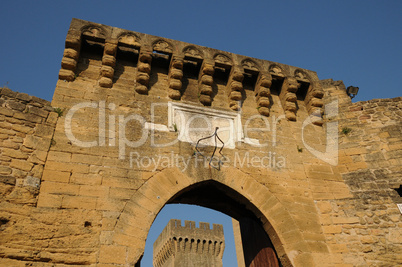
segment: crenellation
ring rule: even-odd
[[[196,222],[192,221],[185,220],[185,226],[183,227],[190,229],[194,229],[196,228],[195,223]]]
[[[153,246],[154,253],[153,261],[155,267],[180,266],[187,265],[187,263],[197,263],[197,266],[222,266],[222,259],[224,247],[223,225],[214,224],[211,230],[209,223],[201,222],[199,223],[199,227],[197,228],[194,221],[185,221],[185,225],[183,227],[180,220],[171,219],[165,228],[155,242]]]
[[[210,228],[210,224],[206,222],[199,222],[199,229],[205,230],[209,230]]]

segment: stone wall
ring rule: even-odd
[[[6,88],[0,88],[0,136],[1,162],[0,167],[1,187],[1,202],[5,201],[32,206],[36,205],[43,169],[51,142],[58,115],[52,109],[49,102],[23,93],[18,93]]]
[[[159,211],[168,203],[185,203],[196,204],[222,211],[234,218],[251,217],[258,222],[268,235],[283,266],[340,266],[395,265],[401,261],[401,216],[395,204],[402,201],[396,190],[401,184],[401,98],[352,103],[341,81],[319,80],[315,72],[265,60],[256,59],[181,42],[74,19],[68,32],[62,66],[51,106],[45,101],[3,88],[0,99],[0,179],[1,192],[0,215],[0,265],[7,266],[55,266],[71,265],[102,266],[131,266],[138,264],[143,253],[148,232]],[[212,165],[203,156],[212,156],[213,147],[196,147],[197,140],[213,133],[214,127],[189,136],[193,141],[183,138],[189,128],[195,128],[210,120],[213,127],[226,123],[233,124],[221,156],[218,149]],[[179,121],[193,111],[210,119],[181,127]],[[327,155],[335,144],[339,153]],[[173,117],[179,109],[187,115]]]
[[[44,166],[49,157],[49,148],[55,144],[53,137],[56,124],[61,111],[50,106],[49,102],[27,94],[15,92],[7,88],[0,88],[0,266],[52,266],[56,263],[71,264],[89,264],[91,256],[98,249],[92,249],[98,246],[99,241],[97,235],[94,240],[92,237],[98,227],[100,219],[94,216],[94,212],[82,210],[68,210],[40,208],[36,207],[42,179],[47,175],[44,171]]]
[[[340,201],[330,197],[317,202],[321,215],[321,221],[331,253],[341,253],[345,261],[355,266],[396,266],[402,262],[402,228],[401,213],[396,204],[402,202],[401,191],[400,187],[402,183],[402,146],[401,142],[402,126],[402,97],[391,99],[376,99],[368,101],[353,103],[345,101],[340,105],[339,128],[340,132],[339,149],[339,167],[346,185],[350,188],[352,197]],[[338,91],[342,92],[345,88],[335,86],[333,81],[325,81],[331,85],[329,91],[333,96]],[[328,196],[332,190],[328,188]]]

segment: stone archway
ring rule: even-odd
[[[259,183],[251,176],[234,168],[226,168],[220,171],[210,170],[210,175],[189,175],[176,168],[167,168],[151,176],[126,204],[115,227],[113,241],[113,247],[125,247],[127,251],[126,264],[133,266],[140,260],[143,253],[148,232],[159,211],[168,203],[183,202],[214,208],[234,217],[239,216],[243,213],[251,213],[258,219],[271,240],[278,256],[285,266],[292,266],[299,256],[303,258],[311,257],[311,252],[292,217],[274,195],[264,186]],[[229,205],[213,204],[204,194],[205,188],[212,188],[224,194],[223,198],[230,203]],[[107,246],[100,250],[100,258],[111,251]],[[191,198],[186,192],[200,192]],[[244,205],[238,209],[232,205],[239,204]]]
[[[202,181],[182,190],[171,199],[167,204],[176,203],[197,205],[219,211],[234,219],[239,229],[237,242],[241,242],[239,249],[242,249],[242,255],[240,255],[243,259],[246,267],[255,267],[259,266],[272,267],[279,267],[279,260],[272,242],[263,227],[262,221],[266,221],[263,214],[251,203],[244,197],[234,190],[227,186],[213,180]],[[282,262],[289,262],[289,259],[282,257]],[[239,254],[241,250],[237,251]]]

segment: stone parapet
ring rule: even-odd
[[[262,116],[269,116],[272,105],[283,106],[287,120],[296,121],[296,113],[300,105],[305,105],[308,112],[317,116],[321,116],[322,99],[322,90],[319,85],[317,74],[313,71],[260,59],[251,58],[214,49],[169,39],[121,29],[73,18],[66,40],[59,78],[60,80],[73,81],[78,77],[86,77],[79,65],[88,60],[87,53],[97,54],[99,62],[99,67],[93,75],[100,87],[113,88],[118,86],[120,74],[115,73],[122,61],[131,60],[126,57],[130,54],[137,58],[139,62],[133,62],[136,66],[136,75],[131,77],[136,93],[144,95],[149,94],[149,84],[153,82],[151,72],[164,73],[169,73],[166,93],[171,99],[180,100],[185,93],[200,104],[206,106],[211,106],[214,101],[223,101],[215,97],[222,90],[226,90],[227,98],[223,103],[216,104],[237,111],[241,110],[247,97],[246,88],[255,92],[256,100],[255,107]],[[277,80],[275,92],[281,91],[280,101],[271,97],[270,87],[273,79]],[[182,81],[183,75],[187,79],[197,79],[199,90],[194,90],[188,87],[192,84]],[[215,79],[219,77],[227,88],[219,88]],[[322,125],[322,120],[315,120],[313,124]],[[296,99],[305,101],[297,104]],[[295,94],[299,87],[301,93]],[[131,51],[123,54],[121,51]]]

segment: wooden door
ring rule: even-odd
[[[244,255],[245,265],[247,267],[280,267],[279,262],[271,241],[266,233],[262,227],[261,224],[250,218],[243,218],[239,220]]]

